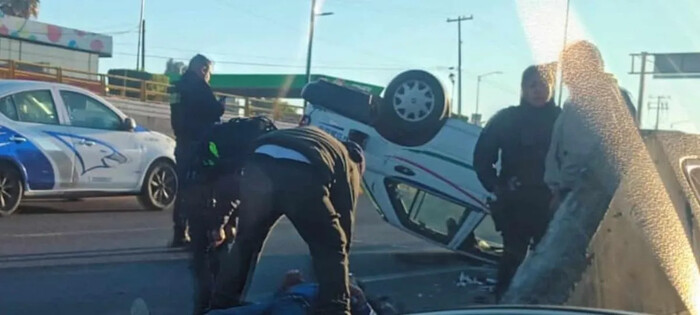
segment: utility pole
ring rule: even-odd
[[[137,51],[136,64],[136,70],[140,69],[144,66],[139,64],[142,59],[140,55],[143,51],[142,46],[143,36],[144,14],[145,4],[145,0],[141,0],[141,6],[139,24]]]
[[[670,99],[670,96],[661,96],[653,97],[655,96],[650,96],[650,100],[656,99],[656,102],[650,101],[648,102],[648,106],[649,110],[656,110],[656,115],[655,130],[659,130],[660,117],[660,113],[663,109],[664,111],[668,110],[668,101],[666,101]],[[642,107],[641,105],[640,108]]]
[[[460,16],[456,18],[452,19],[448,18],[447,21],[449,23],[457,22],[458,32],[458,65],[457,69],[458,75],[458,115],[462,115],[462,73],[461,69],[462,55],[462,49],[461,22],[466,21],[473,20],[473,14],[468,17],[464,16]]]

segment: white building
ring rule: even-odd
[[[47,66],[58,67],[94,73],[98,73],[99,57],[112,57],[112,37],[108,36],[39,22],[2,14],[0,11],[0,59],[8,59],[34,63]]]

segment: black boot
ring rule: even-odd
[[[174,227],[174,232],[172,240],[170,244],[170,247],[174,248],[178,248],[187,247],[190,243],[190,238],[187,232],[187,228],[177,227],[178,226]]]

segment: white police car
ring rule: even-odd
[[[365,150],[366,171],[363,177],[364,191],[369,196],[384,219],[389,223],[407,232],[452,250],[491,262],[500,254],[502,239],[496,231],[486,203],[490,195],[479,182],[472,166],[473,152],[481,128],[457,118],[450,118],[449,102],[445,97],[444,88],[435,77],[424,71],[412,70],[398,75],[386,88],[383,99],[326,82],[319,81],[306,85],[302,96],[309,102],[302,123],[318,127],[343,140],[349,139],[361,144]]]
[[[67,85],[44,82],[9,80],[0,80],[0,216],[7,216],[16,211],[22,198],[60,197],[65,198],[90,197],[117,195],[138,195],[139,199],[146,208],[157,210],[169,207],[174,201],[177,183],[174,167],[174,140],[160,133],[147,130],[102,98],[83,89]]]

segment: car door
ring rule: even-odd
[[[502,240],[500,235],[496,230],[491,217],[485,209],[485,206],[476,201],[476,198],[469,202],[455,198],[436,189],[437,185],[429,186],[431,181],[422,179],[425,172],[429,172],[406,162],[390,158],[381,169],[386,170],[391,168],[394,172],[385,173],[368,170],[364,177],[364,183],[371,198],[389,223],[396,225],[420,237],[439,244],[449,249],[475,255],[480,258],[484,258],[490,261],[498,255],[502,247]],[[467,194],[468,193],[455,184],[455,188]]]
[[[483,219],[485,215],[480,209],[470,204],[465,204],[449,197],[430,190],[419,183],[415,183],[401,178],[387,178],[384,185],[387,190],[397,217],[404,227],[429,239],[454,249],[458,247]]]
[[[70,127],[65,124],[65,117],[57,106],[50,88],[20,91],[0,98],[0,110],[12,123],[3,124],[3,134],[8,141],[1,144],[7,152],[11,152],[25,170],[28,189],[35,191],[42,190],[69,190],[73,188],[75,183],[73,173],[75,157],[73,150],[54,137],[53,134],[69,132]]]
[[[80,189],[89,190],[132,190],[137,189],[140,176],[143,149],[134,132],[126,129],[123,122],[125,118],[96,98],[78,91],[65,89],[60,89],[58,93],[68,115],[71,133],[59,135],[65,142],[71,143],[76,153],[76,161],[77,185]]]

